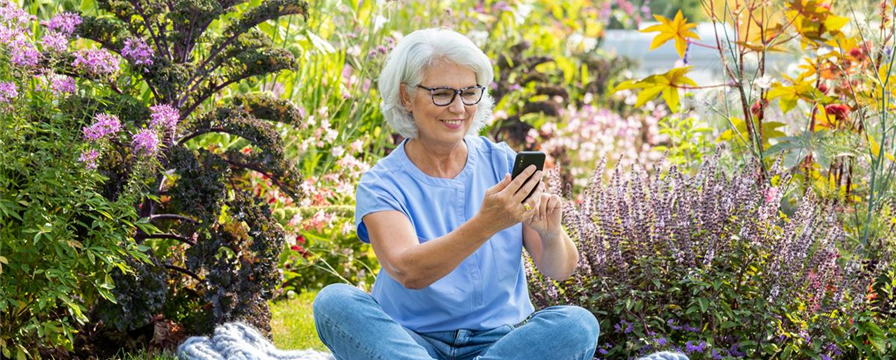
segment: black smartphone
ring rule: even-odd
[[[514,179],[524,171],[529,165],[535,165],[538,170],[543,170],[546,157],[545,153],[538,151],[523,151],[516,154],[514,165],[512,172],[512,178]],[[535,189],[534,189],[524,198],[523,203],[531,196]],[[526,182],[529,180],[527,177]]]

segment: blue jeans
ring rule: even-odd
[[[385,360],[462,359],[484,360],[511,359],[591,360],[596,349],[599,332],[599,324],[591,312],[576,306],[554,306],[536,312],[522,325],[508,324],[497,328],[484,330],[465,330],[418,333],[403,327],[386,314],[372,296],[354,287],[343,284],[334,284],[326,287],[317,294],[313,306],[314,319],[320,339],[333,353],[337,360],[381,359]]]

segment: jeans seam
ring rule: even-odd
[[[379,360],[385,360],[384,358],[376,354],[370,349],[365,346],[359,342],[355,340],[355,338],[351,336],[340,328],[327,316],[323,314],[319,314],[324,320],[327,325],[341,334],[352,341],[352,342],[357,348],[362,349],[367,352],[369,356]]]

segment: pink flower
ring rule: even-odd
[[[45,50],[56,52],[64,52],[68,47],[68,41],[67,37],[63,34],[53,31],[49,31],[42,39],[42,45]]]
[[[67,93],[71,94],[75,93],[76,89],[75,79],[71,77],[63,75],[53,75],[50,86],[51,91],[58,95],[60,94]]]
[[[766,203],[769,203],[773,201],[777,198],[777,196],[779,189],[776,187],[772,187],[767,189],[764,191],[764,196]]]
[[[8,47],[10,54],[10,61],[15,65],[27,67],[33,67],[38,65],[41,57],[35,46],[23,38],[19,38],[12,41]]]
[[[67,37],[73,34],[76,26],[82,23],[81,17],[77,14],[68,12],[56,15],[48,21],[42,22],[42,25],[46,26],[49,30],[63,35]]]
[[[126,58],[133,61],[137,65],[153,65],[153,60],[154,52],[152,48],[150,48],[142,38],[127,38],[121,53]]]
[[[18,96],[17,87],[15,83],[11,82],[0,82],[0,103],[8,103],[14,99]]]
[[[150,127],[159,131],[172,130],[176,128],[179,120],[179,111],[173,107],[167,104],[161,104],[150,107],[151,115]]]
[[[119,70],[119,66],[118,61],[113,54],[104,49],[98,49],[94,50],[80,50],[75,53],[75,60],[72,65],[73,67],[94,75],[106,75],[114,73]]]
[[[134,150],[134,152],[143,155],[154,155],[158,150],[159,141],[158,137],[154,131],[150,129],[143,129],[133,136],[132,143]]]
[[[364,143],[362,140],[358,139],[351,143],[351,149],[353,153],[359,153],[363,151],[363,147]]]
[[[115,115],[102,114],[96,115],[96,122],[90,126],[83,128],[84,139],[90,141],[97,141],[104,138],[108,135],[117,133],[122,128],[119,120]]]
[[[96,161],[100,154],[93,149],[82,151],[78,161],[85,163],[85,167],[88,169],[96,169],[97,165]]]

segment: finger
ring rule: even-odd
[[[547,217],[549,209],[550,204],[553,197],[547,194],[544,194],[543,197],[539,211],[540,215],[542,219]]]
[[[536,165],[531,165],[524,169],[522,173],[512,180],[512,182],[504,189],[508,191],[512,191],[511,194],[515,194],[523,186],[527,179],[537,171]]]
[[[541,171],[537,171],[534,176],[520,188],[517,191],[513,196],[513,199],[518,203],[523,201],[527,196],[540,182],[543,173]]]

